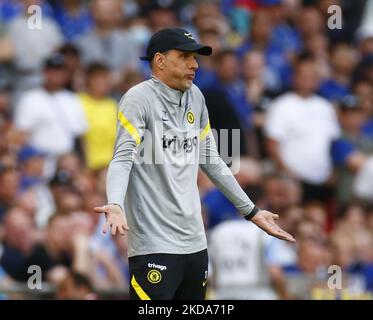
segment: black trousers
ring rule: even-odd
[[[208,256],[207,249],[191,254],[154,254],[135,256],[129,258],[129,267],[131,283],[130,284],[130,300],[182,300],[186,299],[195,300],[204,300],[206,292],[206,285],[208,274]]]

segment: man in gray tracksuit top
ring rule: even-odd
[[[197,184],[197,176],[199,167],[236,207],[242,216],[256,224],[269,234],[290,241],[295,241],[292,237],[276,225],[274,221],[278,216],[270,212],[258,209],[241,188],[229,169],[219,156],[210,126],[207,108],[202,93],[192,82],[198,65],[195,59],[197,54],[209,55],[212,51],[210,47],[196,43],[190,33],[183,29],[174,28],[161,30],[152,36],[147,51],[147,56],[141,59],[150,61],[153,75],[150,79],[131,88],[122,98],[119,105],[116,143],[113,158],[109,167],[106,186],[108,205],[96,208],[95,212],[105,212],[107,221],[104,227],[104,232],[110,229],[112,234],[128,232],[128,251],[131,281],[130,295],[131,299],[204,299],[207,276],[207,243],[201,213],[200,199]]]

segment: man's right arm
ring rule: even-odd
[[[115,144],[113,157],[109,165],[106,182],[106,192],[108,204],[102,207],[96,207],[94,212],[101,213],[105,213],[107,222],[104,227],[104,233],[110,228],[112,232],[116,232],[117,227],[122,235],[121,228],[127,229],[127,223],[124,216],[124,200],[128,185],[130,172],[134,161],[137,150],[145,131],[146,115],[145,109],[146,105],[144,98],[129,91],[122,99],[119,105],[117,124],[117,134]],[[120,218],[118,213],[122,213]]]
[[[280,142],[287,140],[286,132],[288,131],[287,126],[287,121],[284,116],[285,112],[283,110],[283,102],[274,100],[276,101],[272,104],[267,112],[266,119],[264,124],[265,140],[265,145],[268,153],[271,158],[278,169],[291,175],[292,175],[287,167],[283,161],[280,151]]]
[[[137,148],[141,142],[145,129],[145,104],[142,97],[131,93],[125,95],[122,99],[119,105],[117,124],[117,134],[115,144],[113,157],[109,165],[106,183],[106,189],[107,199],[109,204],[117,204],[123,209],[125,195],[126,193],[130,173],[137,150]]]
[[[27,93],[21,97],[19,102],[16,106],[14,114],[14,127],[21,145],[27,144],[31,132],[36,128],[39,123],[39,117],[42,111],[38,105],[38,101],[36,96]]]
[[[268,154],[274,162],[278,169],[289,174],[290,175],[292,175],[284,163],[281,157],[279,147],[279,143],[276,139],[270,138],[267,137],[265,142]]]
[[[249,220],[267,233],[278,238],[292,242],[296,240],[289,234],[280,228],[274,221],[280,217],[278,215],[268,211],[258,209],[242,189],[234,177],[232,173],[220,157],[216,147],[215,141],[209,125],[207,106],[204,103],[201,117],[200,152],[199,164],[202,170],[219,189],[234,205],[245,219]]]
[[[334,163],[339,166],[345,166],[350,170],[355,173],[359,171],[363,167],[369,157],[361,151],[351,142],[344,138],[339,138],[338,140],[334,141],[332,145],[331,152],[332,158]]]

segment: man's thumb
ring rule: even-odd
[[[95,207],[94,210],[96,213],[103,213],[107,211],[108,209],[108,207],[107,206],[103,206],[101,207]]]

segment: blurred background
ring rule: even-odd
[[[268,209],[280,215],[279,224],[298,239],[295,246],[269,237],[256,227],[239,217],[234,207],[202,173],[198,179],[210,256],[208,299],[373,299],[373,0],[224,0],[220,1],[76,0],[0,0],[0,299],[128,299],[128,282],[127,247],[126,238],[101,235],[102,218],[92,212],[92,207],[105,204],[105,180],[115,141],[117,102],[129,88],[150,76],[149,65],[139,60],[151,35],[163,27],[180,26],[191,32],[196,40],[213,47],[213,56],[199,58],[199,67],[195,81],[205,96],[212,129],[240,129],[240,158],[234,158],[232,165],[240,164],[236,179],[258,207]],[[341,8],[341,29],[331,29],[328,20],[338,21],[338,11],[327,11],[334,4]],[[42,290],[38,286],[31,265],[41,266]]]

